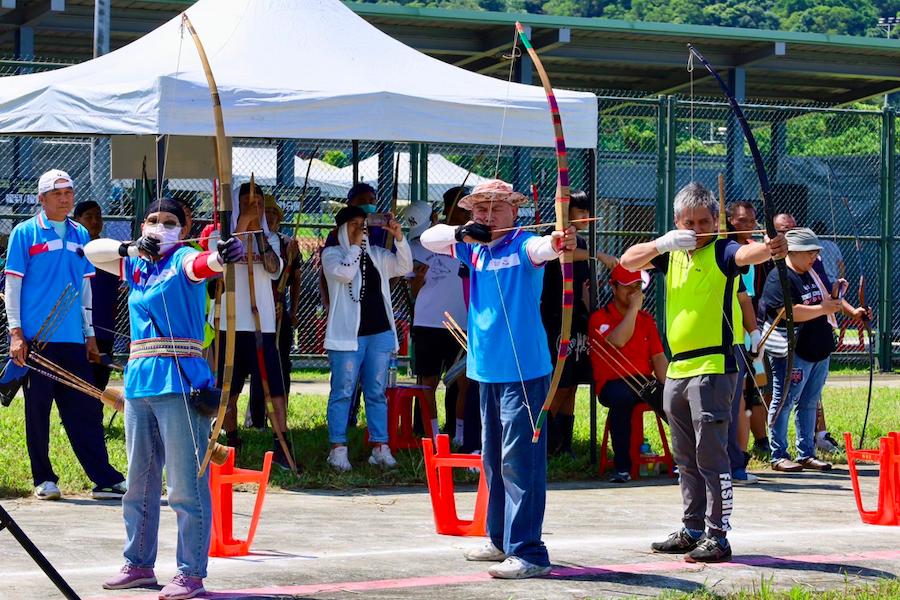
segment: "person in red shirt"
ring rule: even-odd
[[[593,372],[600,403],[609,408],[608,421],[614,456],[614,474],[610,477],[610,482],[621,483],[629,482],[632,464],[629,451],[631,440],[631,418],[634,407],[642,401],[641,390],[654,379],[663,384],[668,364],[654,319],[650,314],[642,310],[644,273],[627,270],[620,265],[613,270],[610,281],[614,300],[594,313],[589,319],[589,334]]]

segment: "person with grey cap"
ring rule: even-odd
[[[95,275],[95,270],[84,254],[83,248],[91,240],[85,228],[67,217],[73,206],[75,194],[73,179],[63,170],[51,170],[40,176],[37,195],[43,209],[35,216],[17,225],[10,235],[7,257],[5,300],[10,339],[10,357],[19,366],[24,365],[39,331],[47,331],[40,347],[40,355],[90,383],[93,377],[87,357],[98,352],[91,316],[92,292],[90,281]],[[31,370],[24,388],[26,439],[36,497],[43,499],[59,499],[58,477],[53,470],[49,455],[51,407],[55,399],[60,418],[77,458],[94,484],[93,497],[99,499],[119,499],[125,494],[124,477],[110,464],[104,437],[102,406],[97,400]],[[42,330],[42,326],[57,306],[59,299],[72,292],[76,299],[70,310],[64,311],[52,329]]]
[[[829,370],[830,356],[836,347],[833,331],[838,327],[834,314],[839,312],[855,319],[862,319],[866,314],[866,309],[853,307],[842,297],[847,281],[830,282],[821,261],[817,260],[822,247],[816,234],[810,228],[799,228],[786,231],[789,252],[787,258],[796,335],[792,373],[785,374],[788,349],[786,323],[781,319],[768,339],[765,350],[773,362],[773,400],[769,408],[771,462],[773,470],[787,472],[799,471],[803,469],[830,470],[833,466],[815,456],[815,432],[816,410]],[[763,289],[761,305],[765,306],[765,335],[772,328],[785,303],[777,272],[769,274]],[[791,460],[788,450],[787,431],[792,407],[795,411],[797,461]]]

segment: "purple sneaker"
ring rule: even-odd
[[[158,596],[159,600],[184,600],[192,598],[205,592],[202,579],[195,578],[179,573],[160,592]]]
[[[126,564],[118,574],[106,580],[102,584],[102,588],[112,590],[123,589],[156,585],[157,581],[153,569],[139,568]]]

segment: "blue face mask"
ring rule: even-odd
[[[369,205],[363,205],[359,207],[364,212],[368,214],[373,214],[377,212],[377,208],[376,205],[372,204],[367,204]]]

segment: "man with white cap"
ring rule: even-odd
[[[483,464],[489,492],[486,526],[489,542],[483,547],[465,551],[466,559],[503,562],[488,569],[493,577],[515,579],[549,575],[551,570],[548,552],[540,537],[546,500],[546,436],[541,436],[532,444],[536,418],[549,391],[552,367],[546,333],[541,325],[540,304],[544,265],[558,259],[562,249],[575,250],[576,242],[575,228],[541,237],[519,229],[509,230],[515,223],[520,205],[529,201],[509,184],[499,180],[488,180],[477,185],[471,193],[459,201],[459,207],[472,211],[473,221],[461,226],[437,225],[422,233],[421,240],[425,249],[455,257],[470,268],[467,376],[479,382],[482,419]]]
[[[467,309],[463,293],[463,284],[459,273],[460,261],[453,257],[427,250],[419,239],[423,232],[437,222],[437,215],[429,203],[419,201],[410,203],[403,215],[409,226],[410,247],[413,259],[413,273],[407,276],[411,284],[411,293],[415,301],[414,321],[412,330],[414,345],[416,373],[420,384],[428,387],[428,396],[432,436],[440,433],[436,411],[435,390],[442,375],[459,360],[460,348],[453,335],[442,323],[450,321],[444,314],[448,312],[463,331],[467,331]],[[457,400],[465,398],[467,378],[461,376],[457,381]],[[462,419],[457,418],[455,442],[462,444]],[[455,415],[447,414],[448,426]]]
[[[92,381],[93,376],[87,357],[98,352],[90,316],[92,303],[90,279],[95,276],[94,268],[84,255],[83,248],[90,240],[87,230],[67,217],[74,204],[74,185],[71,177],[62,170],[50,170],[40,177],[37,195],[43,210],[34,217],[16,226],[10,235],[6,268],[6,307],[10,339],[10,356],[17,365],[24,365],[34,338],[69,285],[78,294],[75,303],[47,333],[46,343],[40,351],[41,355],[84,380]],[[119,499],[125,494],[124,477],[110,465],[104,437],[101,405],[97,400],[32,371],[24,390],[25,400],[26,437],[36,497],[43,499],[59,499],[60,493],[49,457],[50,410],[55,398],[61,420],[76,455],[90,479],[94,482],[93,497],[99,499]]]

